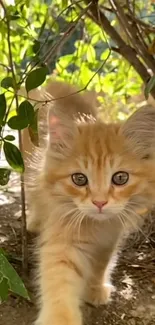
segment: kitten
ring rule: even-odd
[[[110,281],[111,274],[117,259],[117,253],[124,238],[124,234],[139,225],[139,221],[143,219],[140,212],[151,207],[154,202],[155,194],[155,159],[154,155],[155,139],[155,112],[152,108],[142,109],[133,114],[124,124],[106,124],[98,119],[96,111],[91,104],[85,105],[84,97],[79,93],[64,100],[48,104],[48,137],[46,147],[41,149],[38,162],[35,168],[31,170],[31,178],[28,186],[29,202],[31,215],[29,221],[29,230],[39,231],[39,271],[40,301],[40,312],[35,325],[82,325],[80,306],[83,301],[89,302],[96,305],[108,303],[113,287]],[[57,83],[60,98],[64,96],[65,85]]]

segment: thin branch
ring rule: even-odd
[[[42,61],[47,64],[49,61],[53,60],[53,58],[61,49],[71,36],[75,30],[76,27],[80,20],[83,16],[88,10],[90,5],[90,2],[89,2],[86,8],[84,8],[76,20],[71,23],[69,27],[65,31],[57,43],[51,46],[41,59],[41,61]],[[29,66],[30,66],[32,62],[30,62],[24,73],[24,75],[21,79],[19,83],[20,84],[22,84],[26,78],[27,76],[27,70]],[[37,61],[33,66],[28,73],[36,66],[38,65],[40,61]],[[72,7],[71,6],[71,5],[67,7],[68,8]],[[80,1],[76,2],[79,3],[80,3]],[[67,9],[65,7],[65,9],[63,11]],[[45,43],[44,41],[44,43],[43,46]]]
[[[138,36],[137,29],[136,25],[134,25],[134,31],[126,16],[122,8],[119,4],[117,0],[109,0],[111,4],[112,8],[113,8],[120,23],[124,29],[127,35],[127,36],[131,42],[131,43],[135,50],[136,49],[137,54],[139,54],[142,58],[146,64],[147,67],[152,70],[153,73],[155,73],[155,63],[153,58],[148,52],[145,46],[140,40]]]
[[[101,5],[101,9],[105,10],[103,11],[109,11],[107,12],[113,13],[113,9],[105,6],[103,5]]]
[[[132,6],[130,2],[130,1],[127,0],[127,4],[128,12],[130,13],[125,13],[130,25],[132,24],[132,26],[134,29],[136,25],[136,32],[138,35],[142,43],[145,47],[147,50],[147,45],[145,41],[145,38],[143,36],[144,28],[141,23],[140,25],[141,20],[139,19],[136,20],[135,13],[135,5],[133,0],[132,2]]]
[[[44,58],[42,58],[35,63],[32,68],[28,71],[29,67],[32,65],[34,58],[31,60],[30,61],[25,69],[25,70],[22,75],[21,80],[19,82],[20,86],[23,83],[26,78],[28,73],[30,73],[32,69],[38,65],[43,59]],[[55,24],[65,11],[71,8],[74,4],[74,3],[69,5],[61,11],[57,16],[58,17],[53,18],[54,20],[50,27],[51,31],[52,29]],[[44,47],[45,45],[48,41],[50,34],[50,32],[45,39],[44,42],[36,53],[36,57]],[[49,52],[49,50],[45,53],[44,57],[46,57],[46,56]],[[77,3],[79,3],[83,0],[78,0]],[[38,41],[40,36],[39,34]]]
[[[10,105],[9,105],[4,118],[4,125],[6,124],[8,116],[10,112],[13,102],[15,98],[15,95],[14,95],[11,100]],[[4,126],[3,128],[1,134],[2,138],[3,137],[4,131]]]
[[[126,14],[128,18],[132,21],[134,21],[142,27],[145,31],[149,31],[151,33],[155,33],[155,27],[150,25],[150,24],[147,23],[142,21],[142,20],[132,14],[128,15],[130,14]]]
[[[0,66],[4,67],[7,71],[9,73],[11,70],[10,66],[6,66],[5,64],[1,63],[0,62]]]
[[[46,64],[49,60],[49,59],[53,58],[53,53],[55,56],[55,53],[59,52],[63,46],[66,41],[70,38],[74,31],[76,27],[80,20],[88,10],[90,6],[90,3],[88,3],[87,7],[83,9],[77,19],[70,24],[70,25],[60,39],[48,52],[45,56],[44,61]]]
[[[121,50],[117,47],[112,46],[111,49],[113,51],[117,53],[121,54],[120,51]]]
[[[140,61],[134,48],[133,48],[129,45],[127,45],[115,29],[110,23],[109,21],[102,11],[100,11],[97,4],[95,0],[92,0],[91,7],[90,5],[89,12],[91,14],[93,21],[99,25],[100,27],[104,28],[105,31],[117,45],[119,49],[120,53],[134,68],[140,76],[146,85],[151,76],[142,62]],[[153,88],[151,91],[152,96],[155,98],[155,91]],[[99,20],[98,14],[98,10],[100,13],[100,18]],[[88,2],[88,0],[85,0],[86,5]],[[102,26],[101,24],[102,21]]]

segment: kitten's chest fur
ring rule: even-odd
[[[107,254],[109,255],[121,241],[123,236],[123,231],[122,226],[120,220],[114,219],[116,220],[106,220],[103,222],[92,222],[92,220],[84,220],[84,221],[79,232],[77,230],[72,233],[72,242],[74,246],[82,252],[91,260],[97,260],[101,262],[105,260]]]

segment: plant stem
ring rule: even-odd
[[[21,194],[22,214],[22,226],[21,230],[22,234],[22,262],[23,272],[26,274],[28,270],[28,256],[27,239],[26,220],[26,214],[25,197],[24,178],[25,177],[22,173],[20,177],[21,185]],[[10,22],[10,21],[4,4],[2,0],[0,0],[0,3],[4,11],[6,21],[7,31],[7,39],[9,55],[9,64],[12,75],[13,80],[14,92],[14,96],[16,103],[16,110],[18,111],[19,106],[18,97],[18,93],[17,95],[18,90],[15,73],[14,68],[12,53],[10,35],[11,37]],[[19,146],[21,153],[23,153],[22,140],[21,131],[18,131],[19,142]]]

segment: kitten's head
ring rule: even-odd
[[[45,179],[48,184],[47,188],[53,197],[61,202],[65,202],[74,210],[95,219],[102,220],[119,215],[127,219],[131,213],[138,214],[141,209],[152,206],[155,195],[155,111],[151,108],[146,108],[138,111],[131,116],[123,125],[113,124],[107,125],[100,121],[93,118],[74,120],[57,112],[52,110],[49,114],[49,143],[47,151],[45,167]]]

